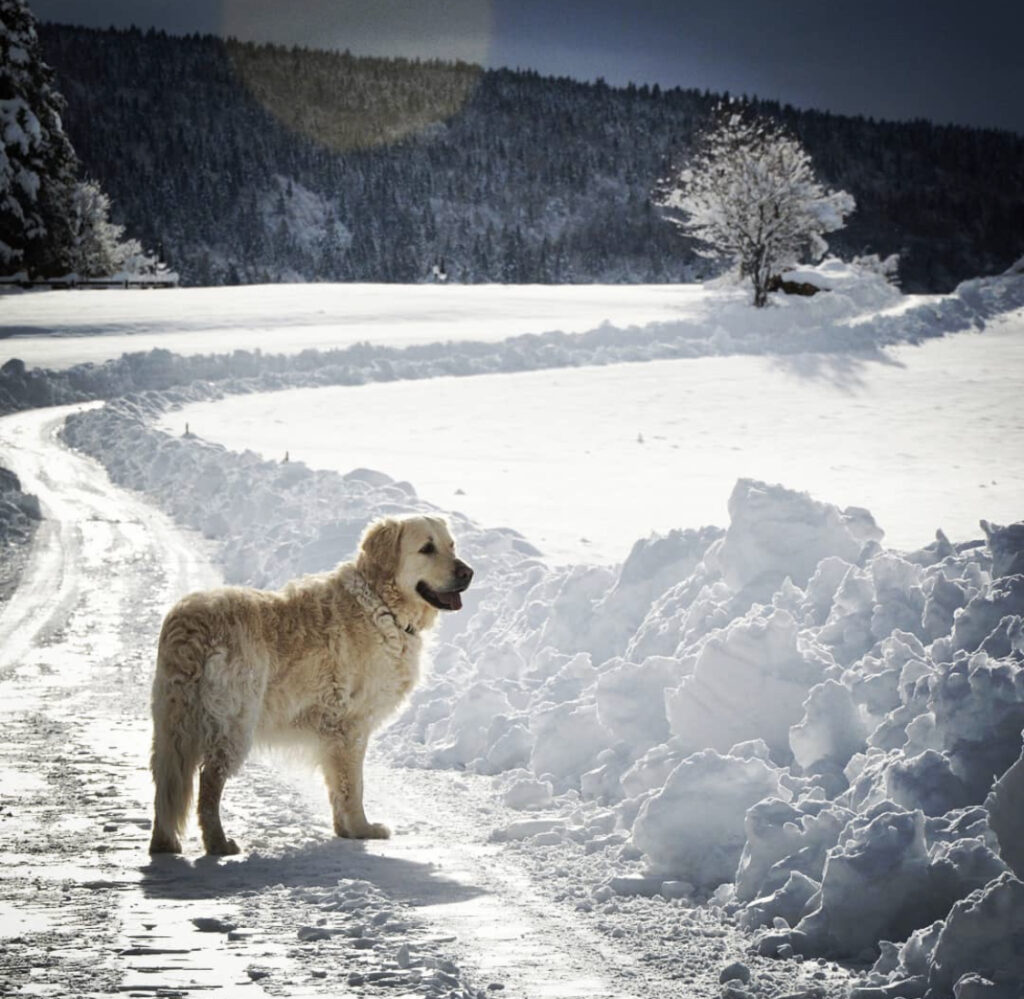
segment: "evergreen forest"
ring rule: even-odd
[[[198,36],[42,24],[39,37],[67,105],[63,124],[85,170],[112,197],[112,217],[192,285],[300,280],[418,282],[442,275],[456,282],[657,282],[707,277],[709,268],[651,203],[656,184],[685,159],[698,130],[726,94],[632,85],[622,88],[464,64],[372,58]],[[901,285],[908,291],[948,291],[961,279],[1001,271],[1024,253],[1024,137],[1008,132],[838,116],[750,99],[753,110],[779,121],[807,147],[822,181],[851,193],[858,204],[845,229],[828,237],[831,249],[842,256],[899,253]]]

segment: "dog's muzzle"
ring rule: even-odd
[[[455,611],[461,609],[462,605],[461,593],[465,591],[469,586],[474,574],[472,569],[465,563],[460,560],[455,560],[453,571],[453,578],[449,587],[444,591],[435,590],[423,581],[418,583],[416,589],[418,594],[428,603],[440,610]]]

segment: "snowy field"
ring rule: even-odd
[[[707,316],[709,301],[700,285],[569,286],[306,284],[134,290],[61,290],[0,294],[0,336],[14,338],[0,344],[0,355],[20,357],[27,365],[58,369],[84,362],[102,362],[125,353],[159,347],[184,355],[260,349],[280,353],[341,347],[364,341],[395,346],[470,339],[492,341],[524,333],[583,332],[607,322],[622,325]]]
[[[1024,364],[1024,277],[969,283],[938,301],[910,300],[833,262],[822,269],[835,292],[753,313],[731,289],[684,289],[682,315],[647,320],[624,314],[596,336],[553,338],[555,363],[514,343],[484,375],[381,382],[373,357],[361,385],[252,395],[247,380],[140,393],[103,405],[21,412],[0,419],[0,455],[45,513],[20,587],[0,611],[6,741],[0,763],[13,821],[0,823],[10,944],[0,955],[0,986],[64,995],[106,990],[247,990],[246,994],[477,997],[487,994],[703,999],[1019,999],[1024,976],[1024,529],[977,522],[1021,521],[1021,420],[1016,390]],[[151,864],[147,856],[146,690],[160,615],[179,592],[217,580],[269,587],[347,559],[368,519],[435,508],[448,512],[462,554],[477,572],[461,613],[443,616],[428,675],[379,739],[367,791],[374,813],[395,823],[395,839],[365,848],[331,840],[316,779],[258,759],[227,787],[226,809],[245,846],[239,858],[197,860],[194,830],[183,859]],[[458,309],[467,338],[488,338],[488,297]],[[592,302],[636,289],[572,290],[582,329],[593,330]],[[299,311],[266,341],[280,351],[303,326]],[[216,329],[230,328],[238,290],[224,290]],[[111,337],[51,337],[52,354]],[[167,316],[142,337],[146,347],[175,336]],[[213,350],[203,329],[184,332],[188,350]],[[395,300],[455,290],[390,289]],[[180,410],[170,407],[219,391],[225,398]],[[453,345],[425,352],[429,364],[459,353]],[[367,315],[385,340],[395,326]]]
[[[638,537],[677,528],[727,524],[726,500],[738,477],[780,482],[844,506],[866,506],[886,532],[886,544],[907,551],[929,543],[938,527],[961,540],[977,536],[979,516],[1004,524],[1020,518],[1024,496],[1024,408],[1018,404],[1024,367],[1024,310],[1019,310],[976,333],[891,349],[881,357],[713,357],[588,368],[267,393],[196,404],[165,415],[160,424],[169,434],[190,431],[234,450],[252,449],[269,459],[289,458],[340,472],[366,466],[412,482],[420,496],[442,508],[461,510],[482,525],[514,527],[555,562],[621,562]]]

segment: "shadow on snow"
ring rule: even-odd
[[[368,853],[363,842],[336,839],[310,845],[280,856],[250,855],[237,860],[205,856],[193,861],[174,855],[158,856],[142,869],[141,887],[147,897],[174,900],[223,898],[235,895],[247,895],[261,889],[282,884],[294,888],[331,888],[352,880],[363,880],[372,883],[394,900],[416,906],[459,903],[485,894],[485,889],[443,877],[431,864]]]

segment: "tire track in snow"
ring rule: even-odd
[[[39,499],[46,518],[33,543],[21,585],[0,613],[1,674],[5,685],[0,720],[6,735],[0,754],[4,805],[0,844],[4,875],[0,903],[0,932],[6,940],[0,965],[0,991],[28,988],[63,994],[101,993],[129,988],[142,994],[186,993],[244,979],[238,960],[211,959],[209,944],[192,930],[172,947],[163,946],[160,933],[185,917],[172,911],[146,914],[137,905],[145,879],[149,789],[146,767],[148,685],[154,632],[165,604],[190,588],[215,584],[219,576],[210,564],[166,517],[111,485],[98,465],[60,447],[55,435],[71,407],[12,415],[0,422],[0,458]]]

